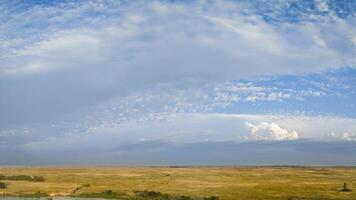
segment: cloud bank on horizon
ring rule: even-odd
[[[85,157],[82,163],[151,164],[199,164],[199,158],[202,164],[332,164],[356,164],[352,149],[356,142],[356,2],[331,0],[215,1],[118,1],[110,0],[58,1],[0,1],[0,152],[8,151],[7,155],[0,153],[1,164],[58,163],[50,158],[54,155],[65,163],[72,163],[80,157]],[[249,152],[255,156],[249,159],[240,154],[241,159],[219,160],[220,154],[233,154],[237,151]],[[185,147],[191,152],[204,151],[209,152],[209,146],[218,150],[215,158],[209,159],[200,153],[188,156]],[[270,162],[261,158],[261,152],[270,152]],[[176,162],[171,159],[172,154],[179,158]],[[151,161],[145,157],[159,156]],[[279,160],[274,156],[283,155]]]

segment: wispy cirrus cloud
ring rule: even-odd
[[[340,67],[354,62],[354,46],[349,46],[349,37],[355,33],[351,20],[342,18],[328,23],[313,22],[299,23],[281,22],[277,25],[271,24],[245,2],[211,2],[177,3],[160,1],[147,3],[141,1],[129,3],[108,1],[104,2],[95,1],[83,2],[60,3],[51,5],[37,5],[14,9],[4,6],[4,14],[0,37],[3,44],[1,64],[2,84],[13,85],[10,89],[17,99],[29,83],[39,91],[45,91],[50,96],[57,90],[72,94],[68,97],[60,96],[62,102],[66,102],[62,107],[68,106],[73,109],[81,105],[70,101],[81,97],[75,94],[80,94],[86,99],[100,95],[126,95],[125,93],[153,84],[186,79],[199,79],[205,82],[235,79],[265,75],[308,72]],[[59,113],[50,106],[54,102],[47,98],[38,96],[30,101],[40,100],[47,111],[43,115]],[[274,99],[287,96],[279,93],[266,97],[251,97],[250,101],[259,98]],[[62,84],[51,84],[51,91],[46,85],[46,80],[63,80]],[[3,97],[9,96],[8,90],[2,90]],[[26,75],[20,80],[13,75]],[[81,92],[72,85],[80,84]],[[83,105],[93,104],[87,101]],[[16,88],[11,82],[16,81]],[[22,109],[28,110],[29,105]],[[43,79],[37,77],[47,76]],[[27,102],[21,102],[24,106]]]
[[[310,71],[342,66],[353,61],[354,47],[348,45],[355,33],[352,22],[341,18],[326,24],[309,22],[292,24],[287,21],[282,23],[277,26],[267,22],[244,2],[232,2],[224,1],[217,3],[208,2],[184,3],[162,2],[158,1],[146,4],[140,1],[131,3],[89,1],[91,2],[65,3],[52,6],[35,6],[12,13],[4,14],[7,21],[2,28],[2,40],[9,44],[15,43],[2,51],[7,55],[2,68],[2,74],[36,71],[32,65],[25,67],[18,60],[40,66],[42,62],[47,68],[56,69],[60,67],[82,67],[91,63],[95,58],[100,60],[95,64],[110,65],[116,68],[126,68],[131,69],[125,73],[137,73],[133,70],[155,69],[159,70],[169,65],[174,76],[195,76],[197,72],[204,76],[210,77],[213,72],[216,77],[232,75],[236,78],[242,76]],[[218,75],[214,68],[222,62],[224,68]],[[18,34],[5,31],[14,28],[21,30]],[[198,59],[198,54],[207,55],[204,59]],[[26,32],[35,32],[33,36],[28,37]],[[292,40],[298,34],[298,41]],[[189,48],[183,45],[189,41]],[[179,16],[179,20],[172,20]],[[179,61],[184,59],[184,64]],[[88,58],[88,62],[82,61]]]
[[[236,141],[244,137],[271,140],[309,139],[324,140],[327,133],[334,132],[340,138],[353,138],[355,110],[355,58],[356,48],[355,3],[351,1],[314,1],[304,0],[297,2],[293,0],[281,1],[201,1],[187,2],[165,1],[90,1],[53,1],[45,3],[36,1],[0,3],[0,111],[5,114],[0,115],[0,144],[7,146],[13,145],[29,148],[67,148],[67,144],[82,146],[95,146],[95,141],[102,141],[97,148],[124,143],[134,143],[138,141],[157,140],[177,143],[209,141],[218,142],[229,140]]]

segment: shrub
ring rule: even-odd
[[[136,196],[147,198],[153,198],[168,199],[170,195],[159,192],[154,191],[150,191],[144,190],[146,191],[136,191],[134,192]]]
[[[219,200],[219,197],[213,196],[209,196],[211,197],[205,197],[204,200]]]
[[[49,194],[41,192],[42,191],[37,191],[37,192],[30,194],[20,194],[20,196],[25,197],[37,198],[44,197],[49,197]]]
[[[45,181],[44,177],[40,176],[34,176],[33,178],[32,176],[32,181],[37,182],[44,182]]]
[[[97,193],[85,193],[73,194],[70,196],[75,197],[89,198],[106,199],[127,199],[122,197],[126,197],[127,195],[122,193],[118,193],[114,191],[110,190],[104,190],[104,191]]]
[[[352,190],[348,188],[346,182],[343,184],[343,189],[341,191],[345,192],[349,192],[352,191]]]
[[[102,192],[105,194],[110,194],[108,195],[113,194],[113,191],[111,190],[106,190]]]
[[[0,182],[0,189],[6,189],[7,187],[5,183],[4,182]]]
[[[188,196],[182,195],[184,196],[180,196],[176,199],[179,200],[191,200],[191,198],[192,197]]]
[[[161,196],[161,192],[149,191],[147,192],[147,196],[152,197],[157,197]]]
[[[143,191],[134,191],[134,193],[138,199],[146,199],[165,200],[219,200],[219,197],[214,196],[206,197],[194,197],[183,195],[172,195],[164,193],[153,191],[145,190]]]

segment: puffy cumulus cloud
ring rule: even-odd
[[[303,84],[304,89],[279,87],[249,82],[225,82],[229,80],[249,79],[265,75],[297,74],[307,72],[316,72],[348,66],[355,67],[355,22],[352,14],[342,17],[346,13],[338,11],[349,7],[345,6],[335,9],[327,2],[318,1],[318,8],[324,14],[311,13],[309,8],[300,7],[293,1],[263,1],[263,5],[257,1],[196,1],[192,2],[160,1],[136,1],[93,0],[89,1],[74,1],[35,5],[4,3],[0,4],[0,125],[0,145],[21,146],[24,153],[28,149],[59,150],[64,149],[81,150],[77,147],[100,149],[115,149],[117,144],[146,140],[161,140],[179,143],[209,141],[240,141],[240,137],[251,137],[251,129],[244,124],[248,122],[260,129],[255,134],[267,133],[272,141],[285,135],[293,135],[290,130],[296,130],[298,138],[323,139],[325,132],[352,133],[356,130],[354,119],[350,118],[258,115],[263,108],[243,110],[252,103],[282,103],[296,98],[317,97],[332,94],[332,90],[322,83],[313,88]],[[337,85],[340,77],[328,85]],[[230,114],[239,113],[258,113],[254,115]],[[245,104],[233,109],[236,102]],[[289,9],[293,4],[298,10]],[[280,80],[282,86],[286,80]]]
[[[345,118],[316,117],[276,115],[257,115],[196,113],[184,113],[168,114],[160,113],[155,116],[151,115],[149,118],[141,119],[136,118],[120,122],[110,119],[103,122],[97,121],[88,121],[76,130],[71,129],[71,134],[51,136],[32,138],[26,141],[22,141],[19,145],[27,148],[41,150],[56,150],[66,149],[79,150],[84,147],[88,148],[93,147],[100,149],[112,148],[127,143],[136,143],[142,141],[162,141],[174,144],[179,143],[219,142],[228,141],[238,142],[255,141],[270,141],[293,140],[300,139],[322,141],[330,141],[330,137],[324,136],[331,131],[337,133],[351,132],[356,130],[355,119]],[[334,138],[334,142],[340,139]]]
[[[26,124],[22,126],[11,123],[7,124],[1,121],[0,140],[4,143],[15,144],[46,139],[50,135],[58,138],[76,135],[82,135],[94,133],[104,133],[108,130],[113,130],[114,133],[128,133],[123,135],[129,138],[136,135],[121,129],[129,123],[140,127],[143,134],[134,139],[163,137],[160,132],[168,132],[158,127],[167,121],[182,120],[181,127],[187,126],[182,122],[189,124],[196,119],[192,116],[205,116],[204,119],[214,121],[212,113],[217,113],[220,119],[227,120],[225,125],[221,125],[219,140],[234,140],[234,132],[242,133],[238,137],[250,136],[250,130],[245,130],[244,122],[248,121],[255,125],[263,122],[273,122],[288,130],[296,130],[301,138],[306,138],[320,140],[326,139],[324,134],[334,131],[336,133],[354,132],[356,129],[353,118],[327,117],[316,116],[308,117],[311,112],[293,112],[293,106],[286,110],[282,110],[283,117],[279,117],[279,107],[285,105],[295,105],[298,109],[316,101],[320,105],[334,93],[339,91],[339,87],[333,88],[339,84],[347,91],[346,96],[353,93],[352,80],[345,82],[326,82],[322,80],[314,83],[319,87],[306,86],[298,88],[301,84],[310,80],[299,76],[292,77],[288,76],[288,82],[281,77],[275,79],[269,78],[263,78],[258,81],[234,81],[204,85],[191,83],[190,87],[174,84],[161,84],[155,87],[134,92],[124,97],[111,98],[104,103],[87,109],[74,110],[69,114],[42,124]],[[274,117],[266,116],[256,121],[257,115],[252,119],[237,119],[238,114],[231,115],[238,112],[250,113],[257,113],[271,106],[276,106],[277,112]],[[279,93],[291,95],[288,99],[277,100],[273,101],[259,98],[254,102],[249,102],[244,99],[260,93],[264,95]],[[205,124],[214,124],[212,121],[200,124],[199,133],[204,134],[204,128],[214,130],[216,129]],[[348,77],[344,74],[334,77],[327,73],[319,75],[334,80]],[[229,129],[230,125],[237,122],[229,122],[234,117],[240,126],[235,129]],[[173,116],[185,114],[189,120],[185,121]],[[61,112],[60,106],[61,102],[56,101],[53,107]],[[150,132],[151,125],[157,123],[155,131]],[[319,97],[315,101],[306,99],[309,97]],[[23,101],[28,104],[28,96],[27,99],[19,99],[15,101]],[[189,140],[186,134],[181,140]],[[40,110],[36,110],[36,117],[40,114]],[[332,108],[328,102],[326,109]],[[83,104],[84,101],[79,99],[78,103]],[[29,117],[33,117],[34,113],[29,113]],[[99,97],[91,96],[88,100]],[[9,115],[2,115],[5,120]],[[22,117],[15,113],[17,119]],[[347,71],[349,77],[353,74]],[[290,116],[283,115],[290,112]],[[199,142],[198,132],[196,139]],[[262,102],[266,107],[260,106]],[[19,112],[24,113],[23,108]],[[296,82],[298,87],[293,86]],[[204,138],[213,140],[211,137]],[[299,100],[301,96],[305,99]],[[177,130],[178,126],[172,129]],[[294,80],[298,78],[298,83]],[[71,95],[67,93],[67,98]]]
[[[263,122],[255,125],[251,123],[247,122],[246,121],[246,126],[251,129],[251,137],[248,139],[255,140],[294,140],[299,138],[298,133],[295,131],[289,131],[286,129],[282,128],[277,124],[273,122]]]
[[[190,145],[192,149],[186,150],[189,155],[206,152],[203,148],[209,149],[214,148],[214,152],[218,150],[223,155],[232,155],[236,156],[240,148],[236,149],[232,146],[243,147],[244,152],[249,152],[255,156],[259,155],[272,147],[276,147],[275,155],[277,159],[271,164],[284,159],[280,159],[281,152],[295,152],[287,155],[300,156],[302,164],[305,160],[303,152],[308,152],[315,156],[316,151],[322,155],[329,155],[336,156],[332,152],[336,151],[345,156],[345,152],[351,155],[344,158],[349,161],[354,153],[355,142],[351,141],[344,142],[336,138],[324,137],[328,132],[343,133],[353,133],[356,129],[356,119],[332,117],[285,116],[267,115],[257,115],[193,113],[177,113],[175,114],[157,114],[149,119],[140,119],[136,118],[119,122],[110,118],[102,119],[98,116],[96,121],[85,122],[78,130],[69,129],[66,135],[45,134],[42,138],[35,134],[41,131],[54,133],[55,129],[49,130],[29,130],[27,135],[16,135],[17,131],[1,132],[0,149],[9,153],[0,155],[4,163],[45,163],[50,161],[62,163],[69,161],[85,161],[77,158],[87,157],[89,163],[98,162],[108,162],[108,154],[112,155],[112,162],[124,164],[128,164],[127,160],[118,159],[122,157],[130,158],[136,162],[151,162],[156,165],[153,158],[157,158],[155,152],[161,151],[179,154],[185,147],[177,148],[181,146]],[[63,125],[55,124],[60,127],[60,131],[66,131]],[[219,147],[212,145],[218,143],[222,143]],[[153,153],[143,159],[148,152]],[[218,164],[221,160],[212,159]],[[306,145],[294,146],[305,142]],[[60,160],[53,160],[53,155]],[[257,156],[256,164],[260,161]],[[193,156],[195,160],[200,156]],[[354,147],[350,149],[345,146]],[[315,146],[317,142],[320,146]],[[335,159],[325,159],[330,161]]]

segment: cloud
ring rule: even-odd
[[[178,3],[162,1],[147,2],[141,1],[127,3],[112,1],[84,1],[44,5],[28,6],[23,9],[9,9],[12,5],[4,4],[1,18],[7,21],[0,26],[0,42],[4,44],[1,48],[0,71],[1,95],[4,99],[0,104],[0,109],[7,113],[5,122],[17,121],[23,123],[35,120],[41,121],[88,107],[94,106],[114,97],[124,97],[133,92],[165,83],[179,83],[192,88],[192,80],[202,83],[209,83],[268,75],[310,72],[342,67],[346,64],[353,65],[355,48],[349,36],[355,32],[352,21],[345,18],[322,23],[308,20],[304,23],[292,23],[285,21],[278,24],[270,23],[264,19],[261,14],[245,2],[222,1],[218,2],[200,1],[189,3]],[[269,94],[254,94],[242,100],[255,102],[260,100],[273,101],[280,101],[290,98],[288,93],[273,92]],[[38,112],[36,120],[30,115]],[[236,96],[231,98],[235,101],[241,100]],[[22,116],[16,115],[21,111]]]
[[[342,139],[349,141],[356,141],[356,134],[350,133],[344,133],[341,135]]]
[[[273,122],[263,122],[256,125],[246,122],[246,126],[251,129],[251,137],[248,139],[255,140],[294,140],[299,138],[298,133],[295,131],[289,131],[286,129],[281,128],[279,125]]]
[[[198,1],[191,2],[161,1],[136,1],[93,0],[83,1],[40,3],[0,3],[0,140],[0,144],[32,150],[37,149],[49,150],[67,149],[75,151],[80,147],[109,150],[119,144],[156,140],[175,143],[210,141],[239,141],[243,137],[251,137],[251,127],[257,127],[256,136],[270,140],[299,138],[304,139],[326,140],[326,133],[342,134],[355,132],[354,99],[355,35],[354,4],[343,1],[303,1],[297,4],[293,1]],[[335,69],[341,70],[346,66],[350,70],[335,76],[328,76]],[[324,114],[339,114],[345,117],[328,117]],[[298,113],[313,113],[312,117]],[[247,121],[252,125],[246,128]]]
[[[17,142],[19,146],[24,145],[33,149],[51,150],[52,149],[78,149],[86,147],[104,148],[112,148],[123,143],[133,143],[141,141],[146,141],[157,140],[172,143],[178,143],[201,142],[208,141],[212,142],[231,141],[239,142],[252,141],[271,141],[303,139],[319,141],[331,141],[325,134],[332,132],[339,134],[356,130],[355,119],[350,118],[328,117],[311,117],[299,115],[294,116],[282,115],[253,115],[213,113],[185,113],[167,114],[159,113],[155,115],[153,114],[145,118],[136,117],[122,121],[116,121],[115,118],[108,118],[104,121],[91,121],[83,122],[75,127],[71,127],[66,134],[53,134],[56,129],[49,129],[53,132],[51,135],[46,134],[44,138],[38,137],[34,137],[35,130],[29,130],[32,132],[27,139],[24,134],[17,135],[13,130],[12,137],[7,136],[2,138],[3,141],[10,140],[6,143],[15,143],[11,141],[17,137],[22,138],[22,142]],[[62,124],[60,131],[65,131]]]
[[[97,63],[100,58],[95,55],[99,55],[99,42],[97,38],[81,33],[63,33],[59,36],[55,36],[51,38],[37,42],[26,48],[13,51],[14,56],[12,56],[15,60],[10,66],[3,66],[3,71],[4,75],[27,74],[45,72],[48,70],[56,70],[79,67],[85,65],[89,68],[89,63]],[[19,63],[16,59],[20,59]]]
[[[53,21],[53,17],[62,24],[80,23],[73,18],[72,12],[76,11],[79,19],[86,12],[95,12],[93,5],[84,3],[71,7],[67,10],[61,7],[53,7],[49,10],[36,8],[17,15],[26,15],[28,22],[41,13],[43,22],[51,24],[51,29],[38,30],[35,23],[31,30],[38,31],[44,38],[34,39],[27,42],[26,46],[20,46],[14,49],[4,49],[7,55],[1,71],[4,74],[31,71],[31,67],[22,66],[23,62],[33,65],[37,62],[42,63],[49,69],[58,69],[58,67],[84,67],[95,60],[101,65],[110,65],[115,68],[128,69],[125,73],[130,76],[140,71],[154,70],[172,78],[191,77],[196,77],[198,73],[202,78],[211,78],[212,73],[217,78],[237,78],[278,73],[315,71],[315,66],[320,69],[339,67],[355,59],[350,55],[355,51],[352,47],[346,52],[342,45],[349,39],[347,34],[354,31],[351,25],[346,21],[342,20],[338,23],[321,26],[315,23],[301,24],[282,24],[275,26],[266,22],[259,17],[257,13],[242,14],[243,4],[229,2],[180,4],[158,2],[144,3],[140,1],[125,5],[127,9],[119,15],[114,15],[109,19],[105,18],[112,12],[120,12],[122,8],[97,2],[93,4],[105,8],[99,17],[90,15],[85,17],[100,22],[76,28],[63,26],[57,27]],[[310,42],[298,43],[290,40],[293,35],[298,35],[298,40]],[[15,15],[11,25],[16,26],[22,23]],[[333,31],[333,35],[324,35],[320,32],[324,29]],[[61,16],[53,16],[52,11],[59,12]],[[140,74],[144,78],[152,78],[145,74]],[[29,40],[23,36],[18,36],[24,40]],[[322,40],[326,45],[318,45]],[[217,65],[224,69],[216,70]],[[162,70],[168,66],[171,70]],[[233,14],[228,11],[238,10]],[[334,35],[339,35],[340,39],[335,38]],[[222,7],[227,11],[222,13]],[[200,59],[202,55],[206,59]]]
[[[314,158],[315,153],[319,155],[335,155],[335,149],[333,144],[344,140],[326,137],[330,131],[341,134],[355,130],[356,119],[329,117],[287,116],[259,115],[224,114],[212,114],[186,113],[184,114],[174,114],[159,116],[151,116],[155,119],[140,119],[134,118],[134,120],[119,122],[109,118],[101,123],[99,117],[96,122],[90,121],[68,130],[63,125],[59,125],[60,131],[68,131],[67,134],[54,134],[57,129],[50,129],[51,134],[46,134],[42,137],[37,136],[37,132],[45,132],[49,130],[29,130],[27,136],[20,130],[9,133],[2,132],[0,147],[6,150],[10,156],[2,155],[2,161],[32,163],[39,163],[60,162],[52,159],[52,157],[61,158],[61,162],[74,162],[80,158],[86,158],[82,162],[86,161],[90,163],[103,162],[118,163],[114,160],[127,164],[133,162],[148,163],[158,161],[153,158],[159,158],[160,152],[176,152],[172,155],[180,155],[180,151],[185,149],[177,147],[187,145],[197,154],[204,152],[202,147],[203,143],[207,143],[206,148],[218,148],[221,154],[227,154],[236,155],[240,148],[235,149],[234,145],[226,149],[221,146],[214,147],[213,143],[232,143],[244,148],[244,152],[249,152],[258,158],[263,152],[274,158],[273,163],[283,163],[286,159],[277,159],[278,151],[282,151],[288,155],[300,156],[300,163],[304,154]],[[271,142],[283,142],[314,141],[320,145],[299,145],[296,150],[294,144],[285,145],[265,144]],[[338,152],[350,151],[343,144],[338,146]],[[153,159],[142,159],[150,151]],[[265,152],[275,146],[277,151]],[[222,162],[231,159],[216,159]],[[327,159],[329,164],[335,159]],[[355,147],[353,143],[346,145]],[[133,159],[126,160],[131,155]],[[347,153],[353,155],[352,151]],[[312,159],[307,163],[312,163]],[[309,152],[305,154],[301,152]],[[120,157],[126,159],[118,159]]]
[[[318,9],[322,12],[327,12],[329,9],[329,7],[326,1],[322,0],[315,0],[315,2],[317,6]]]
[[[33,123],[45,111],[41,111],[43,99],[36,105],[30,100],[31,95],[15,100],[22,103],[18,105],[18,111],[22,114],[13,113],[14,122],[9,122],[9,114],[0,116],[1,120],[0,140],[4,143],[10,143],[14,144],[45,140],[49,137],[64,138],[77,135],[112,132],[119,135],[121,140],[132,139],[132,140],[164,138],[170,140],[183,141],[194,140],[188,135],[192,132],[195,141],[208,140],[234,140],[239,137],[250,137],[250,129],[246,130],[244,123],[249,122],[255,125],[264,122],[275,123],[287,130],[296,130],[300,138],[324,140],[326,134],[332,131],[336,133],[354,132],[356,127],[352,125],[354,121],[352,108],[354,71],[348,70],[336,75],[328,73],[319,74],[323,79],[315,78],[311,79],[311,75],[304,76],[268,77],[255,80],[233,81],[212,84],[208,83],[204,84],[191,82],[187,85],[178,83],[162,84],[133,92],[126,96],[112,97],[107,100],[108,96],[93,96],[89,95],[85,98],[84,88],[79,85],[73,84],[71,89],[80,94],[83,99],[71,99],[71,104],[88,104],[102,97],[106,102],[84,109],[69,110],[70,114],[65,115],[55,118],[46,117],[46,123]],[[45,98],[54,102],[52,107],[59,112],[68,107],[68,103],[58,101],[57,95],[64,95],[68,98],[72,98],[72,93],[46,90],[39,93],[52,94]],[[178,137],[167,138],[162,132],[180,129],[179,125],[183,127],[195,121],[197,116],[204,120],[198,120],[195,129],[177,132]],[[277,93],[289,94],[289,98],[266,100],[267,95]],[[337,111],[342,114],[346,107],[348,116],[323,116],[323,112],[330,113]],[[226,123],[218,124],[219,128],[213,127],[215,113],[219,120],[227,120]],[[335,93],[341,91],[344,99],[350,99],[350,102],[338,103],[340,99]],[[254,102],[243,100],[254,95],[258,95],[265,98],[259,98]],[[25,115],[26,105],[31,105],[30,109],[36,108],[36,112],[31,112]],[[29,117],[32,121],[23,124],[19,122],[24,116]],[[243,114],[254,116],[246,119],[236,117]],[[67,81],[59,80],[57,84],[72,84]],[[189,120],[184,120],[177,116],[184,116]],[[167,122],[177,120],[176,125]],[[234,116],[237,121],[229,121]],[[54,84],[48,81],[47,86]],[[301,108],[309,108],[306,110],[298,110]],[[31,90],[36,96],[37,91]],[[22,87],[29,87],[30,83]],[[326,107],[319,107],[324,103]],[[200,139],[199,134],[204,135]],[[315,96],[314,92],[320,94]],[[318,108],[314,109],[316,103]],[[126,129],[131,126],[135,127]]]
[[[225,105],[232,104],[238,102],[249,102],[253,103],[260,102],[282,102],[290,100],[304,100],[309,97],[319,97],[326,96],[326,93],[322,90],[318,88],[312,89],[311,88],[305,89],[296,88],[292,85],[286,85],[291,83],[291,81],[285,81],[284,85],[279,85],[278,86],[278,81],[275,81],[277,84],[273,84],[273,78],[268,85],[263,84],[258,81],[251,82],[237,81],[227,81],[222,83],[218,83],[214,86],[212,95],[215,101]]]
[[[326,138],[327,138],[331,140],[339,140],[352,141],[356,141],[356,134],[350,133],[337,133],[331,132],[326,134]]]

